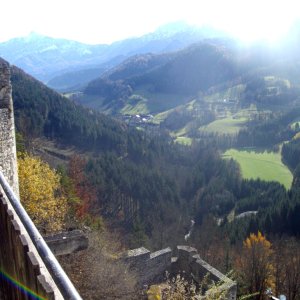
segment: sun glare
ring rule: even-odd
[[[114,0],[104,2],[96,0],[85,0],[85,6],[82,0],[65,1],[55,0],[44,0],[42,6],[38,0],[19,1],[16,13],[16,23],[11,23],[8,15],[0,19],[0,26],[7,29],[0,34],[0,42],[10,37],[21,36],[32,31],[51,36],[68,38],[90,43],[110,42],[134,36],[139,36],[154,30],[161,25],[180,20],[184,20],[190,23],[200,25],[210,25],[241,39],[246,42],[264,39],[274,41],[284,35],[290,26],[300,15],[299,5],[296,0],[184,0],[154,0],[150,1],[142,0],[128,0],[124,1]],[[5,1],[3,11],[12,11],[19,0]],[[52,21],[55,15],[55,22]],[[8,22],[10,26],[6,26]]]
[[[245,42],[250,42],[258,40],[266,40],[272,42],[276,41],[286,34],[293,23],[299,16],[298,4],[294,1],[270,1],[266,0],[240,1],[233,0],[223,1],[215,1],[201,2],[203,6],[199,6],[199,10],[191,12],[189,18],[190,22],[196,24],[201,25],[204,23],[211,24],[217,28],[229,33]]]

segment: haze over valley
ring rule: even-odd
[[[107,4],[107,14],[112,11],[119,16],[119,23],[106,20],[107,30],[111,29],[111,41],[103,34],[103,40],[96,39],[95,26],[91,28],[94,36],[86,31],[86,39],[78,31],[78,42],[61,23],[62,9],[57,16],[57,23],[61,25],[61,33],[42,26],[43,34],[33,32],[0,39],[0,57],[11,63],[11,78],[19,161],[25,180],[42,160],[58,177],[52,201],[60,205],[62,218],[48,221],[44,215],[37,214],[31,198],[40,188],[28,189],[32,196],[26,198],[26,187],[22,188],[25,206],[32,214],[41,232],[48,233],[81,228],[88,233],[91,245],[88,250],[61,260],[82,295],[88,299],[97,299],[104,293],[104,299],[140,299],[150,294],[137,287],[137,283],[122,266],[111,267],[121,256],[121,251],[144,246],[153,251],[182,244],[197,248],[201,257],[226,274],[233,269],[239,296],[253,294],[253,299],[265,299],[265,290],[271,287],[276,295],[285,294],[288,299],[299,299],[300,279],[291,280],[292,274],[300,274],[300,44],[300,23],[292,2],[285,5],[266,1],[260,5],[246,3],[248,15],[238,2],[232,1],[240,15],[234,16],[235,7],[218,3],[228,15],[223,17],[208,4],[195,12],[195,3],[190,1],[192,7],[180,6],[175,0],[172,13],[163,15],[154,0],[153,7],[144,12],[144,24],[140,20],[143,10],[137,9],[135,14],[124,8],[123,14],[116,12]],[[251,281],[250,253],[254,258],[259,276],[257,285]],[[123,19],[125,13],[130,21],[136,19],[136,27],[130,27]],[[138,27],[140,21],[141,29],[126,35],[123,30]],[[112,278],[109,284],[97,285],[106,278]],[[79,18],[77,3],[74,3],[74,16]],[[157,22],[150,23],[152,17],[157,13]],[[175,294],[161,294],[168,300]],[[120,28],[121,37],[116,35],[115,27]],[[43,178],[37,178],[33,182],[46,182]],[[274,16],[265,12],[272,7]],[[99,10],[98,14],[104,18],[104,12]],[[106,26],[98,27],[99,33]]]

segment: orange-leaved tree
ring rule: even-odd
[[[79,201],[76,205],[76,214],[78,218],[83,218],[88,216],[91,212],[95,213],[96,194],[96,190],[90,183],[85,173],[86,160],[78,155],[73,155],[69,162],[69,169],[68,173],[74,185],[76,195],[79,199]]]
[[[256,299],[264,299],[264,295],[267,288],[274,288],[274,268],[272,262],[272,256],[273,252],[271,243],[263,236],[261,232],[256,233],[258,234],[251,233],[249,237],[243,242],[243,248],[240,256],[237,262],[237,268],[241,286],[242,286],[242,293],[251,293],[249,294],[257,293]]]
[[[60,177],[55,170],[51,169],[50,166],[39,158],[23,154],[18,161],[20,195],[21,201],[27,212],[39,229],[45,232],[54,232],[63,229],[65,217],[67,212],[67,202],[65,197],[61,194]]]

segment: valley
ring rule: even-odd
[[[86,45],[68,41],[32,36],[31,41],[22,39],[0,44],[0,57],[4,52],[17,66],[11,66],[11,76],[19,160],[25,161],[37,156],[49,164],[60,180],[56,193],[66,202],[65,223],[61,222],[61,229],[83,228],[91,233],[91,241],[96,242],[100,239],[104,246],[92,245],[102,253],[107,251],[109,259],[120,254],[112,254],[105,248],[112,242],[115,252],[144,246],[151,251],[183,244],[197,248],[202,258],[226,273],[235,269],[240,286],[239,295],[250,293],[249,278],[245,278],[251,242],[262,243],[272,263],[270,282],[279,290],[288,293],[286,276],[278,271],[287,265],[289,255],[299,260],[300,164],[300,82],[298,41],[288,42],[273,49],[267,44],[245,45],[229,37],[196,30],[184,26],[181,30],[166,35],[163,28],[146,36],[117,42],[110,45]],[[89,270],[91,249],[79,259],[71,257],[72,264]],[[90,290],[79,284],[83,279],[72,270],[70,271],[84,293],[89,296]],[[26,41],[28,48],[19,54],[17,45],[23,45]],[[12,44],[15,52],[7,54]],[[288,254],[279,260],[281,251]]]

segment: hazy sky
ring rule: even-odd
[[[28,35],[31,31],[50,36],[72,39],[87,43],[107,43],[133,36],[138,36],[154,30],[160,25],[177,20],[185,20],[194,24],[210,24],[222,29],[242,38],[246,41],[261,38],[276,39],[279,35],[283,35],[292,22],[300,16],[300,2],[296,0],[186,0],[91,0],[3,0],[1,4],[0,31],[0,42],[15,37]]]

